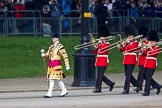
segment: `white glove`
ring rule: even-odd
[[[117,44],[117,48],[120,49],[121,48],[120,44]]]
[[[44,57],[45,57],[45,53],[41,53],[41,56]]]
[[[126,39],[126,42],[129,43],[130,43],[130,39]]]
[[[142,47],[142,43],[140,42],[139,41],[138,47]]]
[[[98,43],[102,43],[103,42],[99,39]]]
[[[98,48],[98,44],[94,43],[96,44],[93,45],[96,50]]]
[[[66,68],[67,71],[71,69],[70,68],[69,66],[67,67]]]
[[[42,48],[40,52],[43,53],[46,51],[43,49]]]

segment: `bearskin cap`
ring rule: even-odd
[[[104,25],[100,25],[98,31],[99,29],[99,37],[106,37],[110,36],[110,34],[109,30],[107,26],[103,24]]]
[[[56,32],[55,32],[52,37],[53,38],[60,38],[60,35]]]
[[[148,32],[148,28],[145,26],[140,26],[138,29],[138,35],[143,35],[142,38],[148,37],[147,36]]]
[[[148,40],[150,41],[154,41],[158,42],[159,41],[159,37],[157,32],[154,30],[150,30],[148,36]]]
[[[127,37],[131,35],[134,36],[137,34],[137,31],[134,25],[130,24],[126,26],[125,25],[124,32],[126,36]]]

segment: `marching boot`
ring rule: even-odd
[[[58,81],[58,84],[61,90],[62,90],[60,95],[59,96],[59,97],[63,97],[67,95],[68,95],[68,93],[67,89],[66,89],[64,84],[63,81],[59,80],[61,81]]]
[[[122,93],[123,94],[129,94],[129,91],[124,90]]]
[[[91,92],[95,93],[101,93],[101,90],[97,89],[96,89]]]
[[[140,91],[142,91],[142,87],[138,87],[135,89],[133,90],[136,91],[138,93]]]
[[[157,86],[157,94],[159,94],[162,87],[161,84],[158,88]]]
[[[140,91],[142,91],[142,88],[140,87],[138,87],[134,90],[138,93]]]
[[[135,90],[138,94],[139,91],[142,91],[142,84],[140,82],[139,84]]]
[[[142,95],[143,96],[149,96],[149,93],[144,92]]]
[[[112,91],[115,84],[115,82],[112,82],[110,85],[109,91]]]
[[[43,97],[46,98],[52,98],[52,94],[54,86],[54,80],[49,80],[49,88],[47,94]]]
[[[150,90],[152,90],[157,89],[155,87],[151,86]]]

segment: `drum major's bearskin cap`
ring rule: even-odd
[[[134,25],[130,24],[126,26],[125,25],[124,32],[126,36],[127,37],[131,35],[134,36],[137,34],[137,31]]]
[[[142,38],[147,37],[148,32],[148,28],[145,26],[140,26],[138,29],[138,35],[143,35]]]
[[[105,26],[107,25],[100,25],[99,28],[99,37],[106,37],[110,36],[110,33],[108,27]]]
[[[159,41],[159,37],[157,32],[154,30],[150,30],[148,36],[148,40],[150,41],[154,41],[158,42]]]
[[[52,37],[53,38],[60,38],[60,35],[56,32],[55,32]]]

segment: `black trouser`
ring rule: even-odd
[[[144,77],[144,67],[145,66],[141,65],[140,64],[139,69],[137,80],[141,85],[140,87],[142,90],[142,86]]]
[[[140,85],[140,84],[135,78],[132,74],[134,69],[135,65],[129,64],[128,65],[124,65],[125,67],[125,77],[124,90],[128,91],[129,92],[130,84],[131,82],[133,86],[139,87]]]
[[[150,93],[150,85],[151,85],[155,88],[161,87],[160,86],[152,77],[155,71],[155,69],[149,68],[145,68],[144,77],[146,81],[145,83],[145,87],[144,92],[149,95]]]
[[[95,89],[97,90],[101,90],[102,81],[107,85],[111,85],[113,82],[104,75],[106,68],[106,66],[98,66],[97,69],[98,73],[97,71],[97,76]]]
[[[145,74],[145,70],[144,66],[140,65],[142,66],[139,66],[139,70],[137,80],[141,85],[140,87],[142,90],[143,80],[147,78],[146,77],[144,74]],[[156,88],[155,84],[156,85],[155,83],[154,85],[154,79],[152,82],[151,80],[151,84],[153,88]]]

